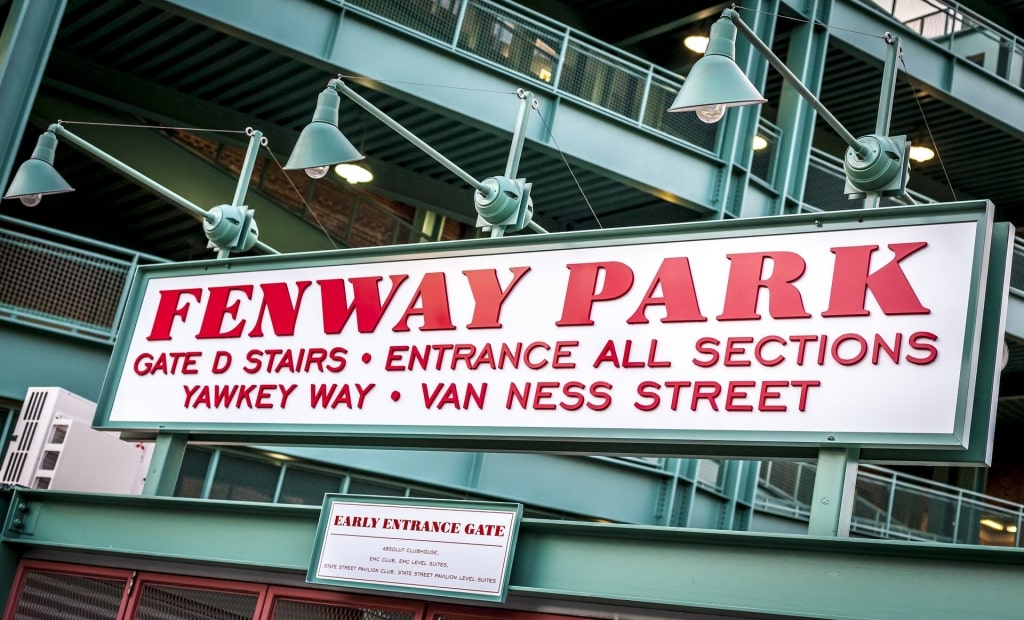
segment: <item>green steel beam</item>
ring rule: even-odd
[[[265,47],[269,47],[330,73],[342,71],[387,81],[379,87],[430,107],[486,129],[510,133],[515,119],[515,89],[522,85],[522,79],[468,60],[328,3],[311,0],[254,0],[245,3],[211,2],[204,0],[148,0],[151,4]],[[566,157],[631,185],[657,194],[665,200],[691,208],[704,215],[722,164],[713,157],[681,147],[546,93],[534,93],[546,122],[532,122],[526,137],[530,142],[555,150],[555,141]],[[310,84],[311,101],[323,84]],[[470,96],[461,87],[482,91]],[[502,93],[508,93],[507,104],[502,104]]]
[[[777,124],[785,130],[777,143],[778,173],[775,180],[775,188],[783,195],[775,214],[785,213],[796,204],[802,201],[807,172],[807,165],[814,136],[816,112],[813,108],[788,82],[784,82],[778,104]],[[830,31],[811,23],[798,23],[792,30],[785,64],[811,92],[820,94],[821,83]],[[809,0],[803,6],[816,21],[827,21],[823,5],[831,4],[833,0]]]
[[[71,334],[61,334],[9,322],[0,317],[0,351],[9,352],[0,356],[0,397],[20,402],[25,396],[27,389],[34,386],[60,386],[93,401],[97,400],[111,352],[111,345],[80,339]]]
[[[0,33],[0,109],[3,113],[0,117],[0,145],[4,145],[0,155],[0,187],[6,187],[10,173],[16,163],[17,149],[29,117],[31,107],[40,83],[66,4],[66,0],[52,0],[44,2],[29,0],[14,0],[9,9],[6,20]]]
[[[936,43],[919,36],[911,35],[902,38],[903,52],[907,67],[916,84],[924,86],[930,91],[936,91],[949,104],[962,110],[983,116],[987,122],[1018,138],[1024,138],[1024,107],[1020,103],[1020,89]],[[866,3],[850,0],[833,0],[830,19],[824,22],[843,26],[830,30],[830,37],[859,52],[883,62],[885,51],[881,46],[863,46],[863,32],[879,34],[887,31],[900,30],[900,26],[878,10],[874,10]],[[789,5],[803,5],[804,3],[785,0]]]
[[[960,620],[967,617],[993,620],[1019,618],[1019,601],[1013,594],[1024,576],[1024,550],[1017,549],[632,526],[524,519],[511,566],[510,594],[594,603],[654,605],[667,610],[775,614],[791,617],[892,620]],[[18,553],[41,550],[91,553],[128,567],[143,559],[182,562],[182,572],[189,572],[188,563],[304,574],[311,556],[320,507],[15,490],[0,541]]]

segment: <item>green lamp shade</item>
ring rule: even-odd
[[[297,170],[327,166],[361,160],[365,157],[353,146],[336,125],[326,122],[313,121],[302,130],[284,170]]]
[[[694,111],[717,115],[717,119],[709,117],[703,120],[710,123],[719,118],[724,108],[738,106],[763,103],[767,101],[734,62],[737,28],[729,17],[736,12],[726,8],[722,16],[711,28],[708,44],[704,56],[695,63],[671,106],[668,112]]]
[[[706,55],[696,62],[668,111],[672,112],[693,111],[703,107],[720,105],[730,107],[763,103],[767,101],[754,86],[731,58],[724,55]]]
[[[316,168],[360,160],[364,157],[351,143],[338,128],[339,96],[331,87],[321,93],[311,122],[302,130],[284,170],[295,170]]]
[[[57,142],[56,136],[50,132],[45,132],[40,137],[30,159],[26,160],[18,169],[3,199],[21,198],[25,196],[55,194],[73,191],[73,187],[53,168],[54,155]]]

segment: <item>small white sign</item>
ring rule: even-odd
[[[354,502],[328,496],[321,524],[322,541],[310,572],[314,582],[339,582],[349,585],[363,584],[368,587],[401,590],[427,590],[446,595],[502,600],[517,523],[518,510],[503,510]]]

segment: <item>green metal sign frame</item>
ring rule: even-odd
[[[985,200],[884,209],[823,213],[519,237],[194,262],[140,267],[130,292],[123,321],[98,404],[94,427],[123,432],[129,438],[149,438],[166,432],[182,434],[195,441],[321,445],[326,444],[438,449],[729,457],[734,458],[815,458],[822,447],[861,447],[860,461],[983,464],[989,457],[1003,328],[1002,315],[1006,300],[1008,249],[1013,237],[1008,225],[993,225],[993,206]],[[605,429],[444,426],[429,427],[361,426],[197,422],[189,423],[111,420],[109,415],[127,360],[129,342],[134,333],[147,284],[156,278],[411,261],[427,258],[468,257],[559,249],[616,247],[621,245],[736,238],[923,225],[967,222],[976,228],[973,255],[962,259],[971,261],[970,296],[964,301],[967,309],[955,428],[952,435],[859,433],[828,434],[793,431],[747,432],[706,430],[697,432],[635,429]]]
[[[521,504],[462,500],[427,499],[403,497],[325,494],[306,579],[307,583],[419,595],[442,596],[470,600],[505,602],[523,509]]]

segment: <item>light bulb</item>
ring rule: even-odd
[[[322,178],[327,174],[329,170],[329,166],[325,165],[323,166],[311,167],[305,169],[305,173],[312,179],[318,179]]]
[[[42,197],[41,193],[22,195],[19,199],[24,206],[29,207],[34,207],[38,205],[41,201]]]
[[[711,124],[717,122],[722,119],[725,113],[726,107],[724,104],[716,104],[698,107],[695,111],[698,119],[705,123]]]
[[[371,171],[364,167],[356,164],[343,163],[335,166],[335,172],[351,184],[366,183],[372,181],[374,177]]]

